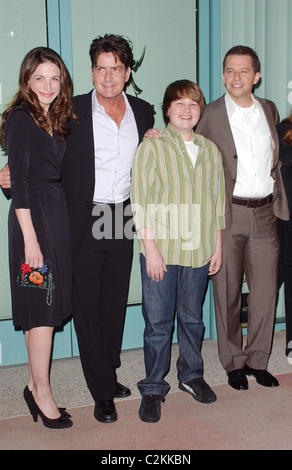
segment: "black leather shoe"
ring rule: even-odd
[[[164,397],[161,395],[143,395],[142,398],[139,410],[139,416],[142,421],[150,423],[158,422],[160,420],[161,414],[161,402],[165,401]]]
[[[253,375],[256,379],[257,383],[258,383],[263,386],[270,387],[275,387],[279,386],[279,383],[277,379],[271,374],[266,370],[254,369],[246,365],[245,368],[245,372],[248,376]]]
[[[127,397],[131,395],[131,392],[129,388],[123,385],[118,382],[117,381],[116,388],[115,398],[123,398]]]
[[[113,400],[104,400],[106,401],[102,401],[96,402],[94,412],[94,416],[99,422],[104,423],[111,423],[116,421],[117,419],[117,414],[115,406]]]
[[[244,369],[237,369],[227,373],[228,375],[228,384],[232,387],[237,390],[247,390],[248,388],[248,383]]]

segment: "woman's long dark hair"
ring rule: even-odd
[[[56,133],[64,139],[70,131],[67,125],[69,120],[76,117],[73,111],[72,100],[72,81],[69,73],[62,59],[56,52],[49,48],[43,47],[37,47],[28,52],[21,65],[19,77],[19,89],[12,101],[3,113],[0,128],[0,143],[4,151],[5,149],[4,134],[6,122],[10,111],[20,106],[25,106],[39,127],[48,132],[53,127]],[[30,78],[40,64],[52,61],[60,70],[60,92],[50,106],[49,111],[49,116],[45,112],[42,107],[37,96],[32,90],[28,84]]]

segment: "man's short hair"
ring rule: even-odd
[[[260,72],[260,62],[258,57],[255,51],[249,47],[241,45],[237,45],[237,46],[232,47],[226,54],[223,61],[223,72],[224,72],[226,64],[226,60],[228,56],[233,55],[248,55],[252,58],[252,62],[253,68],[255,73]]]

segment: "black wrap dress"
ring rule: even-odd
[[[62,160],[65,150],[66,142],[56,135],[51,136],[39,127],[29,113],[23,106],[10,112],[5,129],[5,135],[11,180],[11,193],[12,201],[9,214],[8,226],[9,240],[9,257],[12,305],[13,324],[25,330],[41,326],[61,326],[71,313],[71,251],[69,225],[66,203],[61,181]],[[43,268],[38,270],[24,264],[24,245],[23,236],[15,212],[16,208],[30,209],[33,223],[39,245],[45,261]]]

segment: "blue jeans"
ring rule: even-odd
[[[158,394],[165,396],[171,387],[164,379],[169,369],[170,363],[170,357],[171,343],[175,311],[177,315],[177,335],[179,346],[179,357],[177,362],[178,380],[184,383],[188,382],[195,378],[203,377],[203,362],[201,354],[201,348],[204,331],[204,325],[202,319],[202,304],[207,283],[209,263],[201,268],[196,268],[173,265],[168,265],[162,281],[154,281],[147,275],[145,257],[140,255],[142,283],[142,311],[145,322],[144,339],[144,357],[146,373],[146,378],[137,384],[141,395]]]

